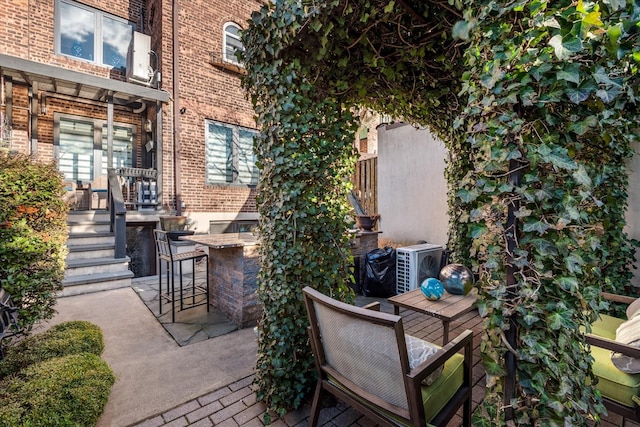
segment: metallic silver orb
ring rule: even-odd
[[[467,295],[471,290],[474,284],[474,277],[472,271],[467,267],[461,264],[447,264],[440,272],[439,278],[445,290],[454,295]]]

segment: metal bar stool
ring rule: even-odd
[[[175,322],[175,309],[177,300],[180,302],[180,311],[206,304],[208,313],[210,309],[209,304],[209,291],[208,284],[209,280],[208,261],[208,253],[198,249],[193,251],[179,253],[175,252],[175,247],[171,244],[166,232],[161,230],[156,229],[154,232],[158,256],[160,262],[158,275],[159,285],[159,313],[162,314],[163,304],[163,300],[171,303],[172,313],[172,322]],[[190,288],[185,289],[183,285],[183,270],[182,263],[185,261],[192,261],[193,280]],[[206,281],[203,285],[196,285],[196,273],[195,262],[205,258]],[[162,292],[162,270],[163,260],[167,266],[166,271],[167,283],[166,292]],[[176,294],[175,277],[177,272],[179,279],[179,298],[176,299]],[[205,300],[196,302],[196,298],[203,295],[205,296]]]

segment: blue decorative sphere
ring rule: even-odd
[[[474,284],[474,276],[469,268],[461,264],[448,264],[440,272],[439,278],[445,290],[454,295],[468,295]]]
[[[420,289],[427,299],[432,300],[437,300],[441,298],[444,293],[444,288],[442,284],[438,279],[434,278],[427,278],[421,283]]]

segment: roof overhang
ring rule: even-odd
[[[141,85],[106,78],[83,73],[4,54],[0,54],[0,71],[2,75],[10,77],[14,83],[22,83],[30,86],[36,81],[38,90],[97,101],[105,101],[108,94],[112,94],[114,99],[119,101],[118,103],[126,104],[136,102],[169,102],[169,92]]]

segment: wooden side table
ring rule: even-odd
[[[387,300],[394,306],[394,314],[398,315],[401,307],[431,316],[442,320],[444,330],[443,335],[443,344],[449,343],[449,326],[450,322],[473,310],[475,307],[476,297],[472,295],[463,296],[455,295],[445,292],[441,299],[433,301],[427,299],[419,288],[411,291],[391,297]]]

